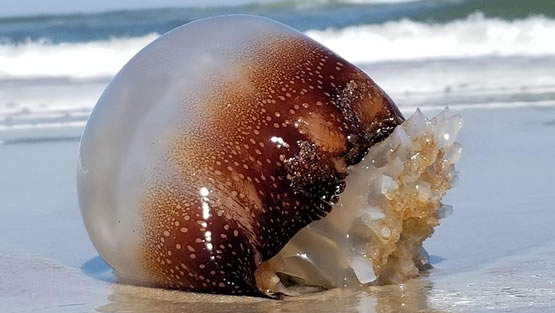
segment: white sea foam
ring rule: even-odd
[[[0,78],[12,77],[16,78],[31,77],[46,77],[65,76],[81,78],[88,77],[109,76],[114,74],[135,54],[146,45],[158,37],[158,34],[150,34],[145,36],[120,39],[112,39],[105,41],[97,41],[81,43],[67,43],[53,44],[44,41],[30,42],[15,45],[7,44],[0,45]]]
[[[555,47],[552,40],[555,29],[555,21],[544,17],[538,16],[512,21],[484,17],[480,12],[463,19],[444,24],[430,24],[404,20],[376,25],[354,26],[338,30],[332,29],[321,31],[307,31],[308,35],[316,40],[321,42],[351,62],[372,62],[390,60],[402,60],[436,58],[458,58],[484,56],[541,55],[555,55]]]
[[[484,56],[539,55],[555,55],[555,47],[552,43],[552,38],[555,31],[555,20],[537,16],[510,22],[498,19],[486,18],[480,14],[474,14],[465,19],[443,24],[432,24],[404,20],[372,25],[354,26],[341,29],[317,30],[307,31],[309,36],[319,41],[352,62],[371,62],[436,58],[458,58]],[[83,43],[68,43],[54,44],[42,41],[15,45],[7,44],[0,44],[0,78],[12,77],[12,78],[65,76],[76,77],[91,77],[115,74],[131,57],[147,44],[156,38],[159,34],[151,34],[141,37],[121,38]]]

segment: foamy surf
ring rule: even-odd
[[[317,30],[306,32],[309,36],[325,45],[352,62],[369,62],[440,58],[460,58],[490,56],[506,56],[523,55],[530,56],[551,55],[555,54],[555,47],[552,43],[552,38],[555,31],[555,21],[541,16],[537,16],[511,21],[484,17],[482,13],[476,13],[462,20],[458,20],[444,24],[431,24],[404,20],[375,25],[353,26],[342,29]]]
[[[359,63],[444,58],[462,58],[492,56],[532,56],[555,55],[555,47],[552,43],[552,38],[555,31],[555,20],[537,16],[511,21],[485,17],[478,12],[464,19],[442,24],[432,24],[407,20],[393,21],[380,24],[347,27],[342,29],[312,30],[305,32],[311,37],[320,42],[351,62]],[[108,40],[79,43],[60,43],[54,44],[45,40],[13,44],[0,44],[0,78],[57,77],[61,76],[82,78],[112,75],[143,47],[159,36],[156,32],[144,36],[127,38],[113,38]]]
[[[111,76],[120,68],[135,54],[143,47],[158,37],[158,34],[150,34],[140,37],[112,39],[104,41],[98,41],[79,43],[65,43],[53,44],[45,40],[37,41],[31,41],[21,44],[6,44],[0,45],[0,78],[11,78],[56,77],[62,76],[78,78],[106,76]]]
[[[411,20],[392,21],[384,23],[305,31],[308,35],[355,63],[388,92],[404,112],[410,112],[417,108],[436,111],[447,106],[454,110],[479,109],[505,109],[527,107],[554,107],[555,77],[551,74],[555,69],[555,46],[550,44],[552,35],[555,31],[555,20],[541,16],[510,20],[487,18],[480,13],[446,23],[428,23]],[[78,42],[56,42],[51,39],[14,43],[0,42],[0,139],[33,137],[36,131],[57,128],[75,128],[77,136],[102,90],[113,75],[140,49],[158,37],[158,33],[152,32],[147,35],[126,38],[116,37],[105,40]]]

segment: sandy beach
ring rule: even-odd
[[[463,156],[458,165],[459,179],[454,189],[447,195],[445,202],[454,206],[454,213],[443,221],[432,238],[426,241],[425,245],[430,254],[434,268],[422,277],[398,286],[372,287],[355,290],[333,290],[308,296],[277,301],[252,298],[219,297],[120,285],[90,243],[80,217],[75,188],[75,163],[78,140],[71,136],[54,140],[14,141],[0,145],[2,200],[0,216],[0,304],[4,312],[191,312],[288,312],[301,310],[321,312],[546,312],[555,309],[555,240],[553,228],[555,195],[551,186],[555,176],[555,136],[548,134],[555,134],[555,106],[493,109],[452,109],[453,113],[462,115],[465,122],[460,141],[464,148]],[[424,110],[426,115],[434,114],[434,110]]]

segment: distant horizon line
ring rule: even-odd
[[[0,12],[0,20],[17,19],[30,19],[44,17],[70,16],[91,15],[98,15],[122,12],[127,11],[136,11],[159,10],[184,9],[187,8],[196,8],[200,9],[218,7],[218,5],[197,6],[195,5],[185,5],[181,6],[170,6],[150,7],[128,8],[115,8],[111,9],[99,10],[79,10],[63,12],[45,12],[27,13],[21,14],[19,13],[6,15]],[[247,4],[242,4],[238,5],[222,5],[222,7],[230,7],[246,5]]]
[[[130,11],[164,10],[193,8],[196,9],[207,9],[219,7],[234,7],[258,5],[266,3],[276,2],[280,2],[280,0],[270,0],[263,2],[252,0],[238,0],[231,3],[227,2],[223,3],[215,3],[208,1],[201,3],[185,3],[169,5],[146,6],[134,7],[121,7],[102,9],[80,9],[64,11],[56,10],[25,13],[20,13],[18,12],[5,14],[4,12],[0,12],[0,20],[13,19],[45,17],[68,16],[91,15],[100,14],[98,15]]]
[[[181,3],[177,4],[147,5],[132,7],[117,7],[102,9],[88,8],[63,11],[57,10],[40,10],[33,12],[26,13],[22,12],[14,12],[10,13],[0,12],[0,20],[15,19],[30,19],[44,17],[71,16],[103,14],[107,14],[128,11],[164,10],[193,8],[196,9],[207,9],[220,7],[224,8],[257,6],[272,5],[278,5],[281,3],[293,3],[301,5],[311,3],[311,0],[303,0],[299,1],[291,0],[239,0],[220,2],[216,0],[204,1],[201,3],[185,1]],[[369,0],[365,1],[347,0],[320,0],[314,2],[314,4],[339,3],[347,5],[365,5],[388,4],[393,4],[409,2],[419,2],[427,0]]]

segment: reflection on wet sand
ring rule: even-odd
[[[108,299],[110,303],[97,308],[98,312],[106,313],[133,312],[156,312],[165,313],[198,312],[244,312],[248,313],[293,312],[346,312],[369,313],[422,312],[436,313],[445,312],[429,307],[428,295],[432,287],[432,283],[424,279],[415,279],[404,284],[366,288],[354,290],[350,289],[336,289],[298,297],[290,297],[283,300],[271,300],[262,298],[208,295],[116,284],[112,287],[113,291]]]

